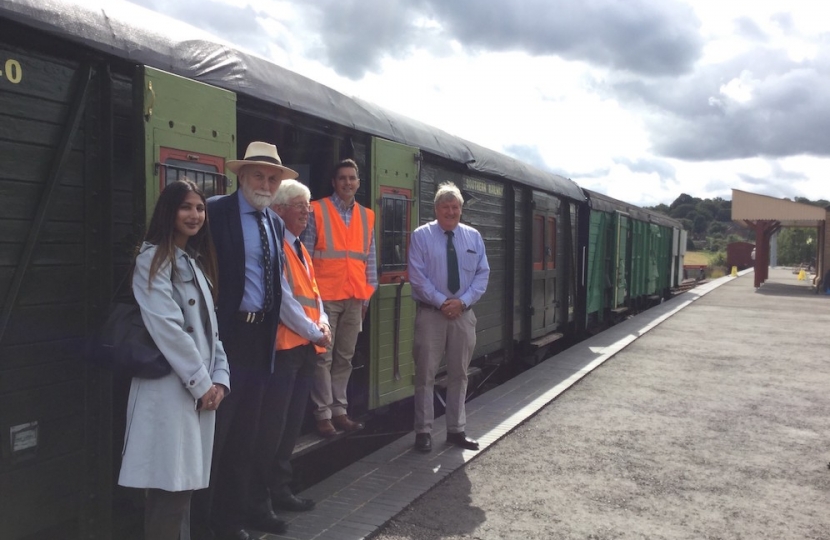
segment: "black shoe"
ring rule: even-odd
[[[220,533],[215,536],[216,540],[254,540],[252,536],[244,529],[240,529],[235,531]],[[197,540],[202,540],[196,536],[192,537]]]
[[[303,498],[298,497],[292,494],[289,494],[281,497],[271,497],[271,503],[274,508],[295,512],[303,512],[312,510],[315,506],[315,502],[311,499]]]
[[[285,521],[279,519],[274,512],[267,512],[269,513],[259,515],[253,518],[249,522],[249,528],[252,529],[272,534],[281,534],[287,532],[287,525]]]
[[[420,452],[427,453],[432,450],[432,444],[431,435],[428,433],[416,433],[414,449]]]
[[[447,433],[447,443],[466,449],[473,450],[479,450],[479,445],[477,441],[473,439],[467,437],[463,431],[458,433]]]

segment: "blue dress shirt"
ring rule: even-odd
[[[460,223],[454,230],[453,240],[459,263],[460,289],[454,294],[447,289],[447,259],[446,255],[447,237],[436,220],[415,229],[411,236],[408,271],[414,300],[426,303],[438,308],[448,299],[458,298],[467,306],[471,306],[479,300],[486,290],[489,278],[490,269],[483,240],[478,230]]]
[[[256,312],[263,310],[265,293],[264,286],[264,276],[263,253],[258,222],[260,212],[250,205],[244,196],[238,196],[245,252],[245,281],[243,297],[239,309],[243,311]],[[266,220],[266,230],[271,248],[272,264],[273,271],[278,271],[277,258],[280,249],[275,246],[275,232],[271,229],[270,221]],[[269,208],[263,212],[272,212]]]

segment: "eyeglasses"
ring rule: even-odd
[[[284,204],[281,206],[289,207],[299,211],[304,210],[308,211],[310,212],[312,208],[310,203],[295,203],[291,204]]]

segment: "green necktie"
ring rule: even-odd
[[[447,239],[447,267],[448,271],[447,286],[448,289],[452,294],[458,291],[460,287],[460,283],[458,263],[457,255],[454,247],[453,240],[454,233],[451,231],[446,231]]]

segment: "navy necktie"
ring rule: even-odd
[[[295,249],[299,259],[301,263],[305,264],[304,256],[302,251],[300,239],[296,238],[294,242]]]
[[[448,273],[447,282],[447,287],[450,292],[454,293],[458,291],[460,287],[460,283],[458,263],[457,255],[454,246],[453,241],[454,231],[446,231],[447,239],[447,269]]]
[[[271,310],[273,299],[273,282],[272,259],[271,255],[270,242],[267,234],[265,221],[267,216],[262,212],[256,212],[255,214],[258,223],[263,254],[264,284],[265,296],[263,306],[263,311],[268,312]]]

